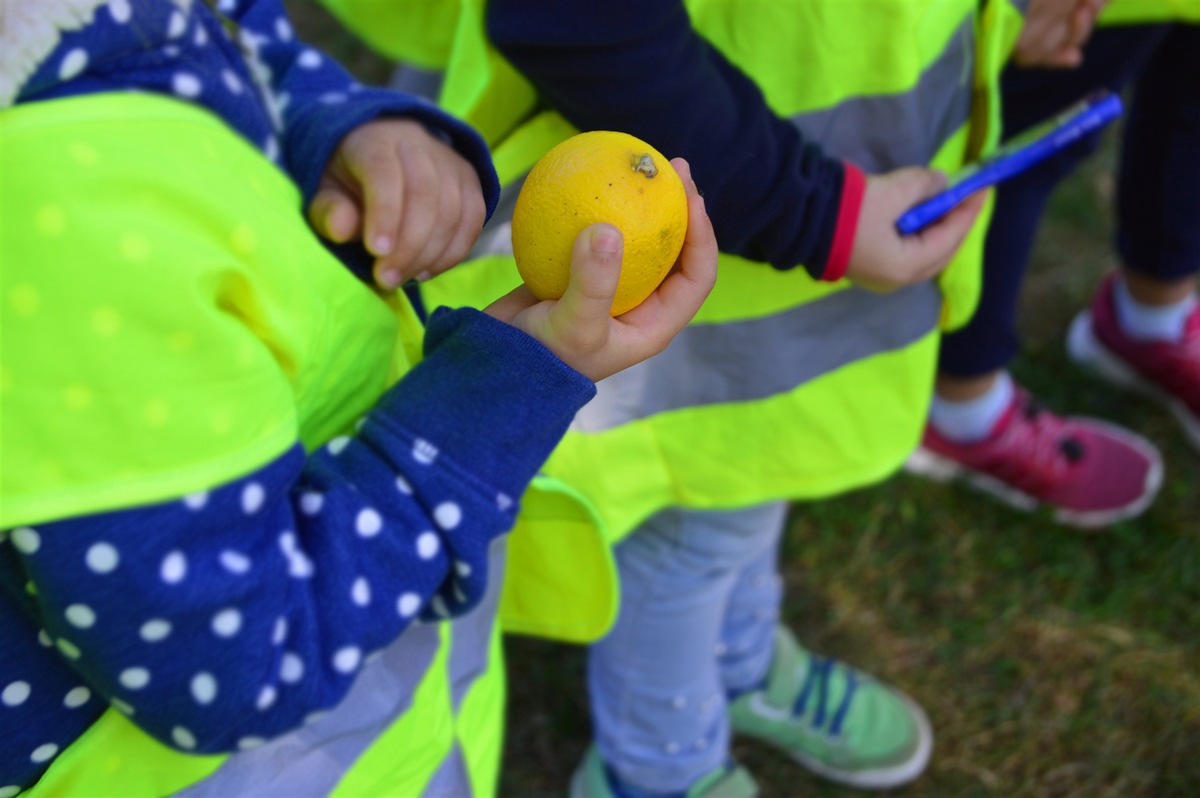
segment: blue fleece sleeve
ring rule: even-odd
[[[10,603],[31,583],[36,588],[22,602],[57,650],[25,644],[0,667],[0,679],[26,680],[31,693],[46,697],[84,684],[157,738],[184,751],[235,751],[299,726],[312,712],[335,705],[349,689],[365,657],[396,639],[417,618],[436,620],[468,612],[485,592],[488,544],[513,525],[520,494],[565,431],[573,415],[594,393],[594,385],[524,333],[473,309],[442,310],[431,317],[425,358],[367,414],[354,434],[334,439],[308,456],[299,445],[253,474],[176,501],[14,529],[0,536],[0,571]],[[19,724],[64,739],[79,720],[57,702],[29,702]],[[33,635],[6,606],[0,620],[5,639]]]
[[[806,141],[794,125],[771,112],[757,86],[693,30],[682,0],[606,0],[602,3],[547,3],[536,0],[490,0],[486,11],[487,30],[495,46],[527,77],[551,106],[580,129],[619,129],[642,138],[670,157],[685,157],[702,192],[722,250],[788,270],[802,263],[814,276],[820,276],[829,257],[837,225],[844,172],[841,162],[825,155],[815,144]]]

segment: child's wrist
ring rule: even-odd
[[[834,282],[841,279],[845,276],[852,252],[866,188],[866,177],[858,167],[847,161],[843,161],[844,177],[832,244],[827,262],[820,279],[829,282]]]

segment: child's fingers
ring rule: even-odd
[[[478,224],[475,230],[476,236],[481,228],[486,213],[481,192],[477,191],[473,197],[469,192],[469,188],[454,170],[443,167],[431,176],[431,181],[421,196],[412,198],[409,208],[422,201],[433,211],[426,220],[423,228],[414,227],[410,230],[407,221],[403,228],[401,244],[396,248],[395,254],[398,258],[406,251],[412,253],[409,261],[418,271],[433,276],[449,269],[466,257],[470,250],[470,242],[465,247],[462,232],[465,223]],[[411,245],[406,240],[412,235]],[[414,190],[423,190],[414,185]]]
[[[688,197],[689,221],[684,243],[676,266],[648,300],[620,317],[624,322],[639,325],[647,323],[672,335],[683,328],[697,313],[714,286],[717,274],[718,246],[711,221],[706,212],[703,198],[694,190]]]
[[[371,153],[355,161],[350,165],[362,189],[363,242],[368,251],[378,258],[386,257],[395,247],[403,205],[405,186],[405,176],[397,158],[384,147],[376,147]]]
[[[327,185],[319,190],[310,204],[308,216],[311,224],[318,234],[330,241],[341,244],[354,239],[361,233],[361,216],[356,199],[339,186]]]
[[[935,276],[949,263],[966,237],[970,232],[987,198],[989,190],[974,192],[941,219],[914,237],[925,250],[924,256],[928,261],[928,265],[920,276],[926,279]]]

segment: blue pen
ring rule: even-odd
[[[1105,90],[1099,90],[1055,116],[1005,143],[991,156],[958,172],[945,190],[913,207],[897,220],[896,227],[903,236],[918,232],[946,214],[972,193],[1016,175],[1070,145],[1085,135],[1106,125],[1123,113],[1120,97]]]

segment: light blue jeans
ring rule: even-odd
[[[731,740],[725,695],[757,685],[770,666],[782,592],[776,559],[788,505],[782,502],[736,511],[696,511],[673,508],[653,516],[615,549],[622,586],[622,610],[612,632],[589,650],[588,681],[596,743],[603,759],[626,784],[652,792],[680,792],[727,759]]]

